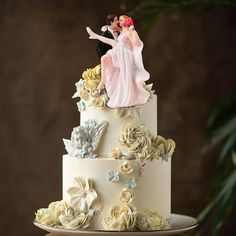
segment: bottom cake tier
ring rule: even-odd
[[[90,221],[88,228],[92,230],[132,230],[136,229],[145,230],[155,230],[157,224],[164,226],[164,221],[170,217],[171,211],[171,159],[167,162],[162,160],[148,160],[142,163],[136,160],[118,160],[106,158],[102,159],[79,159],[64,155],[63,158],[63,200],[77,206],[81,211],[93,216],[93,220]],[[149,222],[147,219],[149,216]]]

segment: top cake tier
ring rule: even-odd
[[[130,108],[122,108],[112,109],[108,107],[100,108],[101,109],[89,105],[89,102],[85,103],[85,109],[81,112],[80,119],[80,125],[83,125],[88,120],[94,120],[99,123],[106,121],[107,123],[103,136],[96,150],[96,154],[101,157],[111,157],[113,150],[121,150],[122,154],[128,155],[127,151],[121,143],[120,140],[122,137],[122,133],[124,128],[131,124],[140,125],[145,127],[151,131],[152,135],[157,136],[157,97],[158,96],[154,95],[152,101],[149,102],[141,106]]]

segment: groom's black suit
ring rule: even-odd
[[[108,44],[102,43],[104,42],[99,41],[97,47],[97,53],[100,59],[103,55],[105,55],[108,50],[112,49],[112,46]],[[114,39],[114,38],[111,32],[107,29],[107,30],[101,33],[101,35],[107,38]]]

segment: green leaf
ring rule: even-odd
[[[212,229],[212,234],[214,235],[218,235],[222,226],[231,213],[235,196],[233,194],[233,189],[231,189],[225,193],[218,205],[215,219],[213,223],[214,227]]]
[[[217,167],[221,167],[221,166],[226,158],[228,157],[231,152],[232,154],[232,152],[236,147],[236,132],[232,132],[228,138],[226,142],[223,147],[218,159],[217,165],[219,166]]]
[[[236,116],[236,92],[235,92],[231,95],[217,106],[212,113],[208,120],[207,124],[207,128],[208,132],[211,132],[211,130],[214,130],[219,127],[226,122],[231,118]]]
[[[220,188],[220,189],[216,191],[215,190],[211,191],[213,192],[212,196],[198,216],[198,219],[201,225],[202,225],[205,220],[208,219],[208,218],[213,210],[214,207],[224,196],[226,194],[230,191],[235,188],[236,180],[236,170],[233,170],[231,174],[221,183]]]
[[[236,117],[234,117],[227,122],[221,127],[211,132],[209,140],[210,142],[210,144],[219,143],[217,142],[221,141],[233,132],[236,132]]]

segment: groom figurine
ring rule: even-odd
[[[108,38],[112,39],[117,40],[120,30],[120,28],[118,24],[119,23],[117,15],[113,14],[109,14],[108,16],[107,14],[106,21],[107,25],[102,27],[102,31],[101,35]],[[98,42],[97,51],[98,57],[101,58],[102,56],[106,54],[106,52],[112,48],[111,46],[100,41]]]

